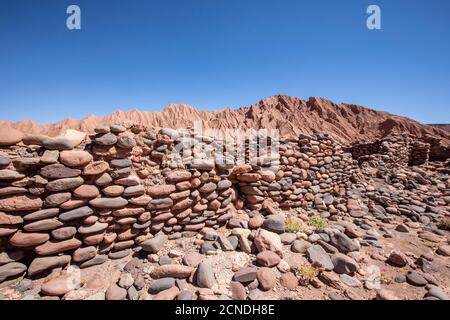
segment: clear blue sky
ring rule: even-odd
[[[423,122],[450,122],[450,1],[446,0],[345,0],[339,1],[261,0],[27,0],[0,0],[0,120],[14,121],[31,118],[41,123],[53,122],[69,116],[79,118],[92,114],[105,115],[116,109],[159,110],[168,103],[188,103],[203,109],[214,109],[250,105],[268,96],[280,93],[299,97],[320,96],[339,102],[355,103],[407,116]],[[80,5],[82,13],[82,31],[69,31],[66,27],[66,7],[71,4]],[[371,4],[378,4],[382,11],[382,31],[371,31],[366,28],[366,8]]]

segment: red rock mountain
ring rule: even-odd
[[[201,111],[184,104],[171,104],[159,112],[149,112],[137,110],[125,111],[115,111],[111,115],[102,117],[92,115],[80,120],[76,120],[69,118],[57,123],[46,125],[39,125],[30,120],[15,122],[0,122],[0,126],[9,126],[26,133],[37,133],[55,136],[70,128],[91,133],[96,126],[130,121],[140,123],[147,126],[180,128],[192,126],[194,121],[200,120],[206,128],[225,129],[229,128],[254,129],[266,128],[271,129],[279,129],[281,136],[288,137],[302,133],[327,132],[340,143],[345,144],[356,142],[368,141],[386,136],[391,133],[399,133],[406,132],[419,137],[427,135],[437,136],[449,143],[450,133],[441,129],[426,125],[410,119],[352,104],[337,104],[322,98],[311,97],[306,101],[298,98],[279,95],[267,98],[254,105],[233,110],[229,108],[224,110],[216,111]]]
[[[430,126],[444,130],[450,132],[450,124],[429,124]]]

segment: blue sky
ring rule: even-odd
[[[85,0],[0,0],[0,120],[16,121],[30,118],[40,123],[49,123],[68,117],[81,118],[90,114],[105,115],[116,109],[138,109],[156,112],[169,103],[187,103],[205,110],[251,105],[268,96],[280,93],[299,97],[320,96],[339,102],[355,103],[407,116],[423,122],[450,122],[450,0],[370,0],[316,1],[286,0]],[[371,31],[366,28],[366,8],[371,4],[380,5],[382,12],[382,31]],[[72,3],[81,7],[82,31],[69,31],[66,27],[66,9]]]

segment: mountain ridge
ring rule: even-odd
[[[180,127],[191,127],[195,121],[199,121],[207,128],[224,129],[279,129],[281,137],[288,137],[297,135],[301,133],[310,134],[317,132],[326,132],[341,144],[348,144],[382,138],[392,133],[400,133],[404,132],[420,137],[431,135],[450,142],[450,133],[444,130],[418,122],[409,118],[353,104],[342,103],[338,104],[326,99],[318,97],[311,97],[307,100],[283,95],[276,95],[264,99],[253,105],[239,108],[234,110],[230,108],[212,111],[203,111],[187,104],[169,104],[160,111],[144,111],[136,109],[127,111],[117,110],[106,116],[91,115],[79,120],[68,118],[52,124],[39,125],[29,119],[16,122],[0,122],[1,126],[11,127],[25,133],[36,134],[45,134],[51,136],[59,135],[67,129],[73,129],[90,133],[94,133],[94,128],[100,125],[128,122],[135,122],[146,126],[179,128]]]

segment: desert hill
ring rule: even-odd
[[[430,126],[443,130],[450,132],[450,124],[429,124]]]
[[[103,117],[92,115],[80,120],[69,118],[53,124],[39,125],[30,120],[15,122],[0,122],[1,126],[12,127],[26,133],[36,133],[54,136],[62,133],[67,129],[74,129],[87,132],[93,132],[94,128],[100,125],[117,123],[129,121],[139,123],[147,126],[176,128],[193,126],[194,121],[201,121],[205,127],[210,128],[225,129],[229,128],[254,129],[266,128],[280,130],[280,135],[285,137],[294,136],[300,133],[311,134],[318,131],[328,133],[337,141],[344,144],[371,140],[384,137],[392,133],[400,133],[405,132],[420,137],[431,135],[450,141],[450,133],[442,129],[422,124],[418,122],[408,118],[351,104],[338,104],[322,98],[312,97],[307,100],[282,95],[278,95],[264,99],[254,105],[233,110],[229,108],[218,111],[201,111],[191,106],[184,104],[173,104],[169,105],[159,112],[150,112],[138,110],[124,111],[115,111],[111,115]]]

